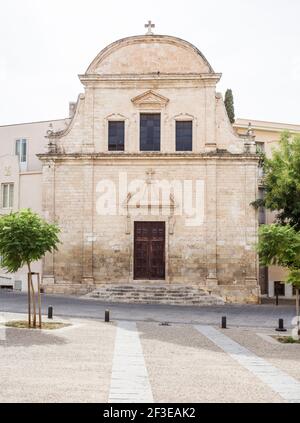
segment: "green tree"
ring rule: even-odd
[[[41,259],[47,253],[57,249],[59,241],[58,237],[60,230],[57,225],[48,223],[39,216],[28,209],[9,214],[0,218],[0,244],[1,266],[6,269],[8,273],[14,273],[24,266],[28,267],[28,319],[29,327],[31,327],[31,303],[33,307],[33,327],[36,327],[36,305],[35,292],[32,277],[31,264],[36,261]],[[39,313],[41,317],[40,298],[40,290],[38,287],[39,309]]]
[[[283,133],[280,141],[279,148],[273,151],[272,158],[268,159],[264,158],[263,165],[265,174],[264,178],[265,198],[252,203],[257,207],[263,206],[270,210],[275,212],[277,222],[283,225],[289,224],[300,232],[300,136],[292,136],[288,133]]]
[[[273,225],[262,225],[259,230],[259,238],[258,251],[260,259],[260,263],[265,266],[276,265],[284,267],[288,270],[288,276],[286,282],[292,284],[296,289],[296,310],[298,329],[298,336],[299,334],[299,322],[300,318],[299,307],[300,272],[300,232],[289,225],[271,224]]]
[[[235,118],[234,101],[233,94],[231,89],[227,89],[226,93],[225,94],[225,105],[229,119],[232,124],[235,122]]]

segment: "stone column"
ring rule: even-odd
[[[218,285],[217,274],[217,163],[215,159],[207,161],[206,168],[206,216],[205,220],[206,224],[206,252],[207,272],[207,276],[206,283],[208,287],[214,287]]]
[[[92,161],[88,161],[83,163],[83,208],[83,256],[82,283],[91,285],[94,284],[93,269],[93,252],[94,236],[93,229],[94,199],[94,165]]]
[[[55,161],[50,160],[43,162],[42,187],[42,209],[45,219],[50,223],[54,223],[55,219]],[[50,285],[55,283],[55,253],[47,253],[43,260],[43,285]]]

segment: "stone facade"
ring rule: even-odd
[[[65,288],[66,292],[79,284],[90,290],[105,284],[149,284],[154,282],[134,280],[134,221],[157,221],[166,223],[166,237],[165,256],[166,278],[158,284],[188,284],[202,287],[231,302],[257,302],[259,297],[257,258],[254,247],[257,237],[257,213],[250,205],[257,195],[258,161],[252,137],[239,138],[229,123],[221,95],[216,93],[216,85],[222,75],[215,73],[203,55],[190,43],[173,37],[148,35],[127,38],[110,45],[100,53],[80,78],[86,90],[79,97],[75,114],[67,130],[49,134],[50,144],[48,153],[38,155],[43,164],[43,210],[49,221],[57,221],[62,229],[60,251],[46,257],[44,264],[44,287],[51,293]],[[161,113],[161,152],[141,152],[139,148],[140,128],[140,113]],[[193,131],[193,150],[189,152],[175,152],[175,126],[177,120],[192,121]],[[108,152],[108,125],[111,120],[125,121],[125,152]],[[103,190],[103,180],[111,189],[109,198]],[[168,196],[161,188],[162,182],[171,187]],[[110,206],[102,213],[105,197]],[[185,205],[192,202],[195,206],[193,212]],[[139,189],[132,188],[136,180],[140,181]]]

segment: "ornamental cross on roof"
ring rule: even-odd
[[[149,29],[147,30],[149,31],[145,34],[148,35],[153,35],[152,28],[155,28],[155,23],[154,25],[150,19],[146,25],[145,23],[145,28]]]

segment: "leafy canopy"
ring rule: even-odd
[[[273,151],[273,157],[270,159],[265,159],[264,164],[265,178],[264,176],[265,196],[264,200],[259,200],[254,203],[255,206],[263,206],[272,211],[276,211],[276,220],[283,225],[289,224],[300,232],[300,136],[296,136],[292,137],[289,133],[283,133],[280,142],[279,149]]]
[[[0,217],[0,244],[1,266],[5,268],[9,272],[13,273],[17,271],[26,264],[39,260],[47,253],[57,249],[59,241],[58,235],[60,231],[57,225],[48,223],[39,216],[28,209]]]
[[[294,228],[289,225],[284,226],[277,224],[273,224],[271,225],[262,225],[259,230],[259,238],[258,251],[260,262],[263,266],[278,265],[287,268],[289,271],[287,282],[293,284],[295,287],[300,288],[300,233]]]

